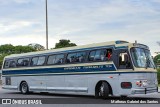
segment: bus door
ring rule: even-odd
[[[117,51],[117,62],[116,60],[117,64],[116,64],[119,74],[119,84],[118,82],[119,89],[119,93],[122,95],[124,95],[132,90],[129,89],[133,86],[131,86],[132,80],[132,75],[128,72],[132,72],[133,71],[132,67],[133,68],[131,61],[131,60],[128,50],[121,50]]]

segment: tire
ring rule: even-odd
[[[107,82],[102,82],[100,86],[98,88],[96,93],[98,93],[94,96],[97,98],[101,98],[105,99],[108,98],[110,90],[109,89],[109,84],[108,86]]]
[[[29,92],[29,88],[27,82],[22,82],[20,88],[21,93],[24,94],[28,94]]]

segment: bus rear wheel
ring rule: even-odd
[[[28,94],[29,92],[29,88],[27,82],[22,82],[20,86],[20,90],[22,94]]]
[[[108,86],[107,82],[102,82],[100,86],[98,88],[96,94],[96,98],[101,98],[105,99],[108,98],[109,94],[109,84]]]

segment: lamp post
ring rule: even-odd
[[[47,0],[46,1],[46,50],[48,50],[48,11]]]

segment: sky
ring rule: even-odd
[[[125,40],[131,42],[135,42],[136,39],[140,43],[145,44],[149,46],[153,56],[155,52],[160,51],[160,46],[158,46],[157,41],[160,41],[160,0],[48,0],[48,12],[49,34],[49,48],[53,48],[57,42],[61,39],[68,39],[72,42],[78,44],[76,45],[81,45],[95,43],[110,41],[121,40]],[[45,37],[45,0],[0,0],[0,45],[4,44],[23,45],[27,45],[31,43],[37,43],[45,46],[46,42]]]

